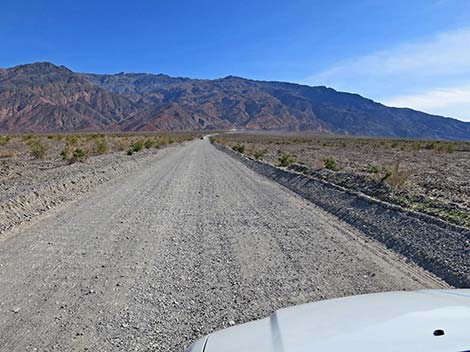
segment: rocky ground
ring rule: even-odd
[[[130,172],[114,178],[48,214],[0,234],[0,351],[181,351],[197,338],[212,331],[268,315],[277,309],[289,305],[348,295],[381,291],[449,287],[432,274],[407,261],[354,228],[287,189],[259,174],[214,147],[205,139],[141,155],[146,160]]]
[[[359,191],[374,197],[434,216],[459,225],[470,227],[470,152],[470,143],[460,142],[427,141],[317,136],[313,135],[286,135],[245,133],[218,135],[216,141],[231,148],[241,146],[245,155],[258,158],[278,166],[281,158],[287,159],[286,166],[350,189]]]

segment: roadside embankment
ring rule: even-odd
[[[218,144],[213,144],[220,149],[259,173],[277,182],[300,195],[358,229],[366,235],[382,243],[391,249],[441,278],[451,285],[458,287],[470,287],[470,230],[451,224],[430,216],[407,210],[399,206],[390,204],[370,197],[359,192],[351,191],[337,185],[291,170],[280,168],[264,162],[248,158],[241,154]]]

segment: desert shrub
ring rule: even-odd
[[[436,151],[443,153],[453,153],[455,150],[455,146],[451,143],[441,143],[436,149]]]
[[[149,149],[153,147],[154,143],[154,141],[150,139],[146,139],[144,142],[144,147],[147,149]]]
[[[295,156],[288,153],[284,153],[280,155],[278,159],[279,163],[279,166],[284,167],[286,167],[291,165],[296,162],[296,158]]]
[[[65,139],[66,139],[66,143],[72,146],[76,145],[78,142],[78,137],[74,135],[67,135]]]
[[[375,166],[377,165],[368,164],[366,170],[367,172],[375,174],[378,174],[380,171],[379,167]]]
[[[168,137],[164,136],[159,136],[158,139],[158,143],[159,141],[160,145],[164,145],[168,144]]]
[[[4,146],[5,145],[10,141],[10,137],[8,136],[0,136],[0,146]]]
[[[71,156],[71,150],[69,144],[66,144],[62,151],[61,150],[60,154],[59,154],[63,161],[64,160],[69,160]]]
[[[428,150],[432,150],[436,148],[436,144],[435,142],[432,142],[425,144],[424,149]]]
[[[121,151],[127,150],[125,149],[128,148],[129,144],[129,143],[127,138],[125,138],[119,137],[116,142],[115,144],[117,149]]]
[[[231,148],[235,151],[236,151],[240,153],[244,153],[245,149],[245,146],[243,144],[239,144],[239,143]]]
[[[73,151],[70,161],[71,163],[78,162],[83,162],[87,159],[88,155],[85,149],[77,148]]]
[[[413,173],[413,171],[409,170],[403,170],[405,171],[400,170],[401,160],[399,157],[397,157],[392,171],[391,172],[387,172],[386,175],[381,180],[386,181],[392,186],[399,189],[400,188],[404,185],[406,181],[410,178]]]
[[[381,182],[385,182],[391,177],[392,173],[391,171],[387,170],[386,169],[384,175],[381,179]]]
[[[130,150],[131,148],[133,152],[137,152],[141,151],[144,147],[144,141],[142,140],[138,140],[140,141],[133,142],[130,147]]]
[[[96,153],[101,154],[103,154],[107,152],[108,151],[108,147],[105,139],[103,138],[96,139],[95,146]]]
[[[420,149],[422,148],[421,144],[422,143],[416,142],[412,144],[412,149],[416,151],[422,150]]]
[[[29,143],[28,143],[31,155],[36,159],[43,159],[47,150],[47,148],[40,140],[34,139],[35,140],[30,140]]]
[[[253,157],[256,159],[262,159],[268,151],[267,149],[262,149],[264,150],[255,150],[253,153]]]
[[[28,135],[24,135],[22,138],[22,140],[26,142],[26,143],[30,142],[35,139],[35,136],[31,134],[26,134]]]
[[[340,169],[339,165],[337,163],[334,159],[330,158],[328,158],[324,160],[324,167],[327,169],[334,171],[339,171]]]

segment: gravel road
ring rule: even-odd
[[[181,351],[196,338],[214,330],[268,315],[277,308],[322,299],[377,291],[443,287],[447,286],[432,275],[409,263],[294,193],[258,174],[216,149],[206,140],[198,140],[172,149],[164,158],[156,157],[130,176],[117,178],[97,187],[96,191],[28,224],[0,236],[0,351]]]

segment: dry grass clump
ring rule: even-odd
[[[400,166],[402,161],[400,156],[398,154],[394,163],[392,171],[387,171],[381,180],[386,182],[395,188],[401,189],[406,182],[410,179],[414,172],[413,170],[401,170]]]
[[[104,154],[108,152],[108,146],[106,140],[104,137],[104,136],[95,140],[95,153],[98,154]]]

